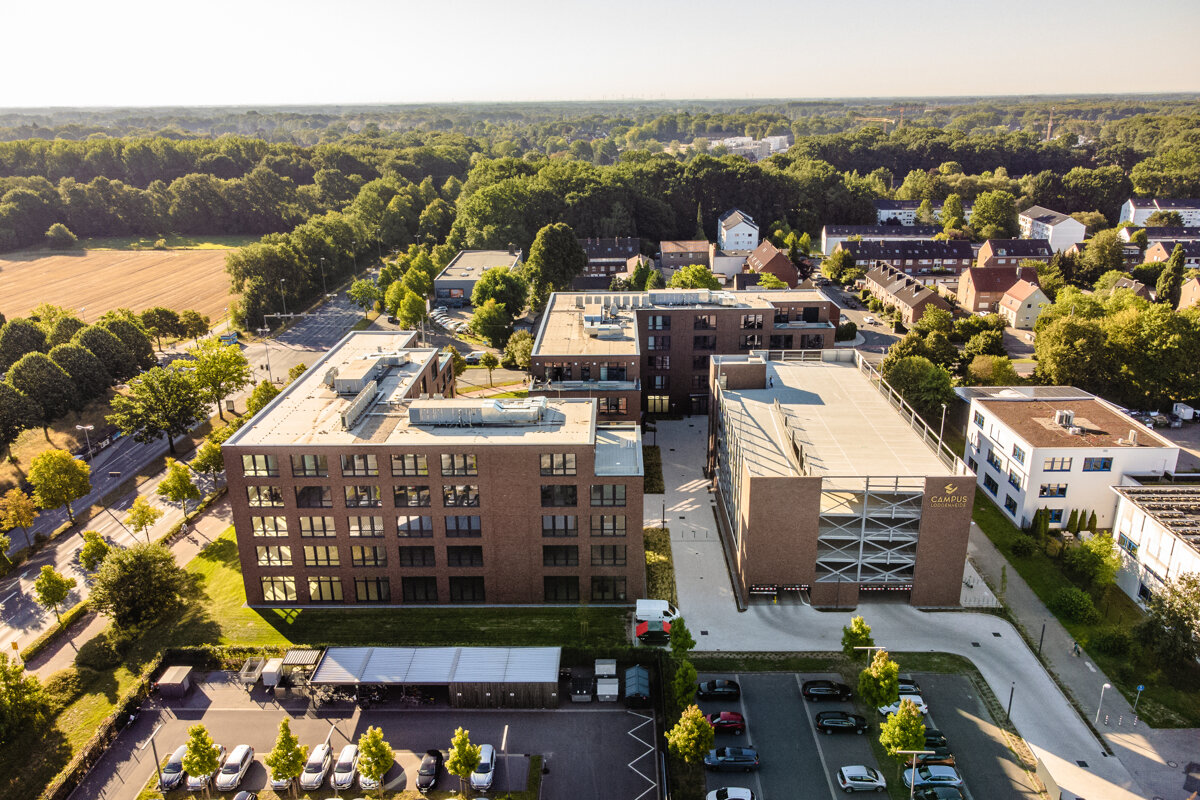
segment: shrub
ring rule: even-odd
[[[1037,551],[1038,547],[1037,543],[1032,536],[1023,535],[1016,538],[1011,547],[1011,551],[1013,555],[1019,558],[1027,558],[1033,555]]]
[[[160,238],[155,241],[154,249],[159,250],[166,250],[167,248],[166,242],[164,238]]]
[[[838,325],[835,336],[835,341],[849,341],[854,339],[857,335],[857,326],[853,321],[848,321]]]
[[[1111,627],[1103,630],[1091,637],[1090,642],[1099,652],[1113,656],[1127,656],[1132,647],[1132,638],[1129,632],[1115,627]]]
[[[109,629],[100,635],[87,642],[79,648],[75,661],[78,666],[100,671],[111,669],[121,664],[124,655],[130,644],[129,639]]]
[[[1099,621],[1100,615],[1091,598],[1086,592],[1074,587],[1065,587],[1059,589],[1054,595],[1050,604],[1051,610],[1068,621],[1086,624],[1093,624]]]
[[[54,713],[70,704],[79,696],[82,685],[82,680],[78,669],[71,667],[54,673],[45,681],[44,688],[48,701]]]

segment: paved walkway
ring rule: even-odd
[[[1182,773],[1165,767],[1157,751],[1158,741],[1142,728],[1116,750],[1120,758],[1108,757],[1090,730],[1011,625],[994,615],[959,612],[921,612],[903,603],[861,603],[857,611],[872,624],[875,641],[896,650],[951,652],[971,659],[1001,703],[1014,691],[1011,716],[1018,730],[1054,775],[1066,800],[1130,800],[1155,796],[1181,797]],[[821,612],[804,605],[751,605],[745,613],[738,613],[716,528],[714,499],[700,470],[704,460],[706,417],[657,423],[667,489],[665,500],[671,534],[680,604],[702,651],[839,651],[842,627],[852,615],[845,612]],[[646,495],[644,512],[647,520],[660,518],[663,495]],[[1097,690],[1105,679],[1089,672],[1090,682]],[[1114,709],[1117,698],[1111,691],[1105,699],[1106,708]],[[1009,575],[1008,595],[1015,593],[1016,575]],[[1186,735],[1176,738],[1186,748]]]

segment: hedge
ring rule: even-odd
[[[86,598],[61,615],[61,624],[50,628],[45,631],[36,639],[19,652],[23,661],[27,662],[38,654],[60,635],[64,633],[71,625],[88,612],[87,601]]]

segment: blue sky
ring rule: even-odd
[[[1008,0],[856,0],[737,2],[705,0],[612,0],[602,3],[539,0],[410,2],[406,0],[207,0],[197,3],[63,0],[52,4],[5,2],[5,79],[0,82],[0,107],[70,105],[145,105],[445,102],[647,98],[748,98],[1172,92],[1200,90],[1200,3],[1195,0]]]

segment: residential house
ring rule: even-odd
[[[1189,227],[1200,226],[1200,199],[1130,198],[1122,206],[1118,222],[1129,221],[1138,226],[1143,226],[1148,218],[1157,211],[1176,212],[1180,214],[1183,225]]]
[[[876,210],[877,224],[882,225],[901,225],[910,226],[918,224],[917,213],[922,203],[918,200],[895,200],[884,198],[876,198],[873,202]],[[969,222],[974,205],[966,202],[963,206],[965,220]],[[932,212],[934,221],[940,220],[941,205],[932,203]]]
[[[691,265],[701,265],[707,268],[711,268],[710,254],[710,243],[706,240],[673,240],[660,242],[659,264],[664,273],[664,278],[669,278],[674,272],[683,267]]]
[[[1131,277],[1126,276],[1117,279],[1114,283],[1112,288],[1114,291],[1118,289],[1128,289],[1138,296],[1149,301],[1153,301],[1154,297],[1152,291],[1143,283]]]
[[[587,238],[577,240],[587,255],[588,260],[583,273],[588,276],[610,276],[624,271],[628,260],[640,253],[641,239],[636,237],[617,238]]]
[[[1007,291],[1020,280],[1025,280],[1038,285],[1037,271],[1031,267],[972,267],[961,273],[955,294],[957,303],[969,313],[991,313],[999,311],[1000,302]]]
[[[834,251],[848,251],[854,259],[857,266],[867,268],[880,263],[887,264],[913,277],[925,285],[942,285],[954,290],[961,272],[974,264],[974,252],[970,242],[959,240],[942,241],[934,240],[892,240],[888,241],[850,241],[839,243]]]
[[[1053,250],[1045,239],[992,239],[984,242],[977,254],[977,266],[987,268],[1001,266],[1016,266],[1027,260],[1034,260],[1048,263],[1053,255]]]
[[[724,251],[739,250],[753,250],[759,245],[759,225],[747,214],[737,209],[731,209],[720,216],[717,228],[717,248]]]
[[[1194,277],[1185,280],[1181,288],[1180,300],[1177,309],[1182,310],[1189,308],[1200,307],[1200,277]]]
[[[919,321],[927,308],[933,307],[952,312],[952,306],[933,290],[903,272],[885,264],[881,264],[868,272],[865,277],[866,287],[875,298],[888,305],[894,306],[900,311],[905,325],[910,326]]]
[[[1187,241],[1183,242],[1167,241],[1159,241],[1149,246],[1146,251],[1144,257],[1145,262],[1164,262],[1170,258],[1177,244],[1182,247],[1185,268],[1200,267],[1200,241]]]
[[[434,279],[433,284],[435,296],[438,303],[450,306],[465,306],[471,304],[471,298],[475,285],[486,270],[497,267],[512,270],[521,264],[521,252],[510,248],[508,251],[474,250],[460,251]]]
[[[746,258],[746,264],[750,271],[756,273],[770,273],[793,289],[797,286],[799,275],[796,266],[792,262],[788,254],[775,247],[770,241],[765,240]]]
[[[1200,573],[1200,488],[1194,485],[1112,486],[1118,497],[1113,537],[1122,553],[1122,567],[1117,576],[1117,585],[1138,603],[1146,603],[1176,578],[1187,573]]]
[[[733,277],[743,272],[750,256],[754,251],[750,249],[722,250],[715,244],[710,244],[708,259],[712,273],[725,285],[731,285]]]
[[[1147,237],[1147,245],[1160,241],[1200,241],[1200,227],[1155,226],[1142,228],[1130,227],[1120,227],[1118,235],[1124,242],[1130,242],[1134,233],[1140,230],[1144,230]]]
[[[1137,245],[1131,244],[1122,244],[1122,257],[1124,266],[1131,268],[1143,263],[1145,259],[1141,249]],[[1081,256],[1086,250],[1093,240],[1088,239],[1071,245],[1063,251],[1065,255],[1076,257]]]
[[[1044,307],[1050,304],[1050,299],[1038,285],[1026,280],[1019,280],[1003,294],[997,311],[1013,328],[1023,330],[1032,330],[1037,319]]]
[[[1049,509],[1051,526],[1058,529],[1068,524],[1071,511],[1088,516],[1095,511],[1098,528],[1109,529],[1114,526],[1116,503],[1111,487],[1127,484],[1138,477],[1160,477],[1174,472],[1181,448],[1153,432],[1107,401],[1072,387],[1021,387],[967,387],[955,389],[960,398],[970,403],[965,459],[987,497],[1017,526],[1027,527],[1040,507]]]
[[[620,271],[609,274],[587,275],[579,275],[572,279],[571,286],[571,291],[607,291],[616,280],[630,280],[637,269],[644,263],[650,265],[651,269],[656,269],[654,261],[648,257],[640,253],[625,260],[621,267]]]
[[[838,245],[853,238],[864,241],[929,240],[941,231],[940,227],[929,225],[914,225],[910,226],[894,225],[827,225],[822,228],[821,241],[822,253],[827,256],[832,254]]]
[[[1084,241],[1087,226],[1070,216],[1035,205],[1019,214],[1018,220],[1022,239],[1047,240],[1052,250],[1057,252],[1065,249],[1071,245]]]

